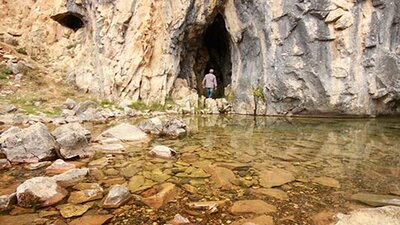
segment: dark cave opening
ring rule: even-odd
[[[84,27],[85,24],[82,16],[76,13],[73,13],[70,12],[66,13],[56,15],[51,18],[56,21],[62,25],[71,29],[74,31],[76,31],[83,27]]]
[[[201,82],[204,76],[204,75],[208,73],[210,69],[214,69],[214,73],[217,78],[218,88],[214,95],[214,98],[219,98],[225,96],[224,90],[231,82],[231,72],[232,64],[231,60],[230,37],[229,33],[226,28],[225,21],[222,15],[218,14],[213,21],[205,31],[200,49],[204,53],[198,56],[203,58],[196,60],[196,63],[195,67],[200,67],[198,71],[202,74],[196,74],[198,83],[198,86],[202,85]],[[198,90],[202,90],[199,86]],[[204,62],[202,63],[197,63],[198,62]]]

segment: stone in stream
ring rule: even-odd
[[[163,123],[160,117],[154,117],[139,125],[139,128],[145,132],[154,135],[161,135],[163,131]]]
[[[106,196],[102,201],[101,206],[104,208],[117,208],[123,205],[129,201],[132,197],[129,191],[125,186],[119,185],[114,185],[110,190]]]
[[[247,219],[241,219],[231,224],[233,225],[274,225],[273,218],[272,216],[271,216],[264,215],[253,218]]]
[[[53,163],[50,161],[42,161],[44,162],[31,163],[24,166],[25,169],[30,170],[36,170],[50,165]]]
[[[156,186],[149,190],[144,193],[143,194],[142,202],[150,207],[157,209],[158,209],[163,206],[176,197],[178,193],[178,189],[175,184],[169,183],[165,183],[160,185]]]
[[[176,157],[176,151],[171,148],[170,148],[166,146],[161,146],[161,145],[159,146],[155,146],[149,153],[150,155],[161,158],[165,158],[169,159],[174,157],[175,155]]]
[[[190,224],[190,221],[186,218],[180,215],[181,214],[176,214],[172,220],[167,223],[169,225],[185,225]]]
[[[258,194],[265,195],[281,200],[288,200],[289,198],[289,196],[284,191],[277,189],[272,189],[259,188],[261,189],[256,189],[252,191],[253,193]]]
[[[70,222],[69,225],[100,225],[105,224],[110,221],[113,217],[113,215],[85,215],[80,218],[78,218]]]
[[[61,126],[55,129],[52,134],[56,139],[57,143],[61,146],[58,152],[61,157],[65,159],[69,159],[77,157],[83,158],[89,156],[93,154],[91,149],[89,148],[88,144],[91,137],[91,132],[83,127],[78,123],[70,123]]]
[[[133,176],[130,180],[128,184],[128,189],[133,193],[137,192],[138,191],[142,190],[141,188],[145,183],[145,177],[140,175],[136,176]]]
[[[36,177],[28,180],[23,183],[17,187],[17,191],[16,192],[17,196],[18,204],[23,207],[28,207],[41,206],[41,207],[53,205],[59,202],[67,196],[68,192],[64,188],[57,184],[53,178],[45,177]]]
[[[277,187],[287,183],[289,183],[295,180],[295,179],[294,175],[290,172],[282,169],[274,168],[275,169],[261,171],[260,174],[260,179],[259,181],[261,186],[266,188]]]
[[[182,120],[176,119],[162,119],[159,117],[154,117],[143,123],[139,125],[139,128],[143,130],[145,132],[154,135],[164,136],[163,135],[174,138],[178,138],[183,136],[187,134],[187,126]]]
[[[366,193],[359,193],[351,196],[351,199],[354,200],[359,201],[368,205],[375,206],[385,206],[389,205],[400,206],[400,197],[391,195],[382,195]]]
[[[54,139],[50,133],[45,125],[41,123],[37,123],[24,129],[13,127],[10,128],[1,134],[0,139],[0,145],[3,149],[2,151],[10,162],[22,163],[27,162],[36,162],[48,159],[55,158],[55,151],[57,147]]]
[[[339,181],[336,180],[332,178],[328,177],[317,177],[319,178],[315,178],[311,181],[313,182],[324,186],[336,188],[340,188],[341,186],[339,182]]]
[[[99,135],[96,139],[96,141],[101,142],[99,143],[107,142],[108,139],[117,140],[124,142],[130,142],[143,141],[148,139],[148,137],[146,133],[145,133],[137,127],[129,124],[127,123],[122,123],[105,131]]]
[[[233,186],[234,185],[230,182],[235,179],[235,174],[230,170],[226,168],[213,166],[207,166],[209,167],[205,168],[206,172],[210,174],[211,174],[211,179],[216,183],[217,187],[222,189],[223,190],[228,190],[232,188]]]
[[[18,202],[17,201],[16,195],[14,192],[13,194],[5,195],[1,195],[0,198],[0,212],[8,210],[14,205]]]
[[[83,168],[79,169],[72,169],[65,172],[61,174],[53,176],[52,179],[54,180],[60,185],[64,187],[67,187],[72,186],[80,182],[86,178],[89,173],[89,169],[87,168]]]
[[[235,215],[250,214],[263,214],[267,213],[276,212],[277,211],[276,207],[265,202],[261,200],[242,200],[240,201],[236,201],[230,209],[230,212]]]
[[[71,163],[67,163],[63,160],[61,159],[57,159],[59,160],[54,161],[50,166],[45,169],[46,173],[49,174],[60,174],[65,172],[71,169],[75,169],[76,167],[75,165]]]
[[[68,201],[69,203],[78,204],[103,198],[103,190],[100,186],[100,188],[92,189],[87,189],[79,191],[71,192],[70,196],[68,199]]]
[[[60,210],[60,212],[63,218],[69,218],[82,215],[86,212],[91,208],[91,205],[88,204],[84,205],[64,204],[66,205],[61,205],[56,207]]]
[[[192,202],[187,204],[190,209],[203,210],[207,210],[208,213],[214,213],[218,211],[218,209],[222,208],[228,201],[226,200],[222,200],[224,201],[215,201],[197,202]]]
[[[392,206],[384,206],[386,207],[374,208],[369,208],[356,210],[352,212],[348,215],[340,214],[337,215],[338,221],[335,225],[400,225],[400,207]]]
[[[38,222],[38,214],[26,214],[22,215],[18,215],[14,216],[6,215],[0,215],[0,224],[3,225],[27,225],[38,224],[34,222]],[[42,223],[40,224],[44,224],[46,223]]]

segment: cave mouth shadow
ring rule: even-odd
[[[202,85],[201,84],[204,75],[208,73],[210,69],[214,69],[217,80],[218,87],[216,92],[213,97],[220,98],[225,96],[224,90],[231,82],[231,73],[232,65],[231,58],[230,39],[231,41],[230,35],[226,28],[225,20],[221,14],[217,14],[213,22],[207,28],[204,33],[201,47],[206,54],[199,55],[201,57],[205,57],[208,59],[199,59],[195,62],[207,62],[203,65],[196,63],[195,67],[199,67],[200,74],[196,74],[196,77],[198,77],[198,84]],[[202,89],[198,87],[198,91]]]
[[[182,43],[182,52],[180,55],[180,73],[178,77],[179,78],[186,80],[189,87],[197,91],[199,96],[205,96],[205,91],[202,85],[202,80],[211,68],[214,69],[217,80],[218,86],[213,98],[221,98],[226,96],[225,89],[231,84],[232,68],[231,53],[232,39],[226,27],[225,20],[222,14],[218,13],[213,16],[208,24],[204,27],[200,28],[196,26],[188,26],[184,34]]]
[[[65,13],[64,13],[56,15],[52,17],[51,18],[59,23],[63,26],[71,29],[76,32],[76,31],[85,26],[85,24],[83,20],[83,16],[80,15],[80,14],[69,12]]]

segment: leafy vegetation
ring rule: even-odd
[[[152,103],[149,105],[145,104],[143,101],[139,100],[139,101],[134,102],[128,106],[130,107],[130,108],[141,111],[149,110],[152,111],[165,111],[167,107],[168,104],[163,104],[165,105],[158,103]]]
[[[262,87],[258,86],[254,87],[252,87],[251,92],[252,95],[256,98],[264,102],[265,102],[265,98],[264,93]]]
[[[12,74],[12,70],[6,66],[1,66],[0,69],[0,79],[5,79],[10,75]]]
[[[16,51],[21,54],[26,55],[28,55],[27,51],[25,47],[20,47],[22,48],[17,48]]]

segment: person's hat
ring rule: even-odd
[[[212,69],[209,70],[210,73],[214,73],[214,70]]]

